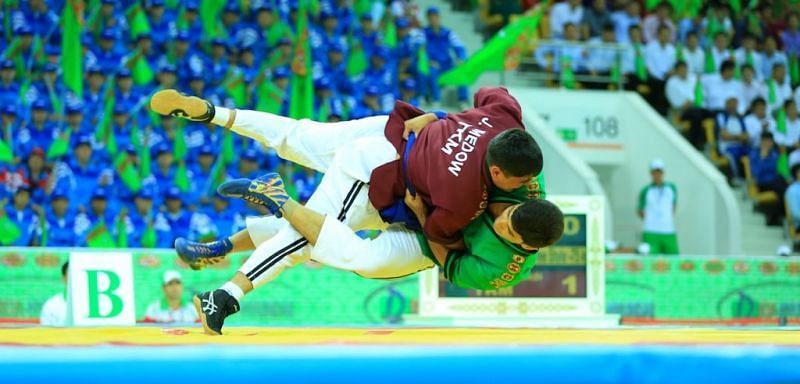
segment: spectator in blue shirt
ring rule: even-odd
[[[321,26],[312,28],[310,38],[310,46],[314,55],[322,55],[328,47],[335,45],[347,47],[347,42],[344,36],[338,33],[339,22],[334,14],[328,11],[324,11],[320,13]]]
[[[221,84],[229,70],[228,47],[224,39],[216,38],[211,41],[211,46],[210,55],[207,60],[205,68],[206,68],[207,80],[212,87],[216,87]]]
[[[164,0],[150,0],[147,9],[148,19],[151,29],[151,37],[154,44],[154,48],[158,51],[165,52],[167,43],[176,35],[177,28],[175,22],[175,17],[171,12],[167,12],[164,6]]]
[[[448,29],[441,26],[440,16],[438,8],[430,7],[427,11],[428,25],[425,29],[426,48],[429,57],[430,69],[430,74],[426,88],[426,93],[435,102],[439,102],[441,98],[440,88],[437,84],[438,79],[441,74],[451,69],[466,58],[466,52],[463,45],[455,34]],[[466,87],[458,87],[458,99],[463,102],[467,101],[467,91]],[[456,54],[454,60],[452,54]]]
[[[123,5],[117,6],[119,1],[111,0],[102,0],[98,16],[94,17],[94,24],[88,25],[87,26],[90,30],[97,31],[104,31],[109,30],[114,32],[116,40],[120,40],[129,36],[129,25],[124,13]]]
[[[315,110],[314,120],[323,122],[327,121],[332,111],[340,111],[344,107],[342,99],[334,92],[331,81],[327,76],[321,78],[314,82],[314,86],[316,95],[314,112]]]
[[[63,191],[55,190],[50,197],[51,202],[49,211],[46,215],[45,229],[47,232],[47,242],[46,246],[53,247],[71,247],[76,246],[75,219],[74,214],[70,210],[70,202],[67,194]]]
[[[377,86],[381,95],[393,94],[395,89],[395,73],[388,59],[391,55],[390,49],[383,47],[378,47],[374,50],[370,60],[370,65],[364,73],[357,81],[363,86],[370,85]]]
[[[381,96],[380,87],[373,85],[367,86],[362,99],[356,106],[351,113],[351,119],[360,119],[366,117],[378,115],[389,114],[382,107],[379,97]]]
[[[786,182],[777,170],[779,154],[774,141],[773,133],[764,131],[761,135],[759,147],[752,149],[749,157],[753,179],[760,191],[774,191],[778,196],[778,204],[765,210],[767,218],[767,225],[781,225],[782,212],[784,211],[784,204],[783,200],[785,192],[788,186]]]
[[[297,195],[297,200],[302,203],[304,203],[309,199],[316,189],[319,184],[321,178],[319,174],[313,170],[308,168],[303,168],[303,172],[295,172],[293,175],[292,180],[294,184]]]
[[[420,102],[418,96],[417,97],[418,87],[417,82],[412,78],[406,78],[401,82],[400,87],[400,93],[397,98],[406,102],[416,107],[420,107]]]
[[[134,84],[131,71],[124,67],[119,69],[115,79],[115,103],[121,105],[125,105],[131,108],[128,112],[134,112],[134,108],[141,108],[139,111],[146,114],[146,111],[142,108],[144,96],[140,90]]]
[[[158,73],[156,79],[157,83],[156,87],[161,89],[177,88],[177,70],[174,65],[168,63],[164,63],[158,67]],[[155,91],[154,89],[150,94]]]
[[[171,229],[171,235],[170,244],[174,243],[174,240],[179,237],[189,237],[191,220],[191,213],[184,209],[183,204],[183,200],[184,196],[178,188],[173,186],[167,189],[165,196],[165,202],[166,210],[158,215],[168,224]]]
[[[89,124],[93,126],[99,123],[102,116],[103,109],[106,101],[105,87],[106,75],[100,67],[92,67],[88,69],[87,86],[83,91],[84,96],[83,101],[83,115]]]
[[[68,161],[69,167],[74,181],[71,193],[71,200],[78,209],[87,209],[91,192],[99,188],[101,174],[104,169],[103,163],[93,156],[93,152],[91,144],[93,139],[88,135],[81,135],[75,142],[74,150]]]
[[[32,80],[30,86],[27,99],[32,102],[40,99],[44,100],[61,99],[65,97],[67,93],[62,81],[59,81],[58,71],[60,65],[48,62],[42,66],[42,74],[41,78]]]
[[[83,106],[80,104],[68,104],[65,109],[66,117],[66,122],[65,126],[61,126],[55,131],[57,136],[71,129],[71,135],[89,134],[94,133],[94,127],[89,122],[84,119]],[[95,149],[99,149],[96,143],[92,145]]]
[[[227,238],[245,228],[245,220],[241,213],[236,210],[231,208],[230,200],[215,193],[212,201],[212,205],[204,210],[204,213],[213,220],[214,231],[216,234],[215,238]]]
[[[344,47],[338,44],[332,44],[327,51],[327,55],[320,56],[316,56],[314,63],[314,78],[317,79],[324,77],[331,79],[334,92],[341,95],[348,95],[352,96],[354,92],[354,88],[352,79],[347,72],[347,65],[344,59]]]
[[[229,36],[231,39],[230,43],[235,45],[242,42],[239,39],[243,37],[241,32],[248,27],[247,23],[243,22],[240,16],[242,13],[237,2],[226,2],[222,16],[222,23]]]
[[[0,104],[5,106],[8,105],[17,105],[19,99],[20,87],[19,83],[15,81],[16,73],[16,68],[14,63],[9,60],[2,60],[0,63]]]
[[[13,17],[15,22],[18,26],[22,24],[29,26],[34,34],[38,35],[43,38],[51,36],[54,31],[54,27],[57,28],[59,19],[58,14],[54,11],[59,8],[51,8],[45,0],[28,0],[28,6],[17,11]]]
[[[76,246],[88,246],[89,238],[94,230],[105,224],[107,231],[112,232],[115,230],[116,220],[116,215],[113,210],[109,210],[109,196],[107,191],[102,188],[97,188],[91,195],[90,205],[86,212],[79,213],[75,218],[75,224]]]
[[[149,189],[144,187],[136,196],[134,202],[134,208],[127,215],[126,223],[128,238],[128,246],[135,248],[147,246],[142,243],[145,233],[150,227],[155,233],[156,237],[154,245],[159,248],[168,248],[172,246],[172,238],[171,229],[163,216],[161,223],[157,223],[157,218],[153,208],[153,192]]]
[[[204,145],[199,148],[196,164],[191,169],[193,177],[192,178],[193,187],[186,201],[190,204],[199,204],[204,207],[210,206],[210,196],[216,193],[212,189],[214,183],[212,171],[214,170],[215,154],[212,145]]]
[[[152,172],[156,184],[159,188],[159,196],[156,196],[156,203],[160,203],[165,198],[164,194],[168,191],[170,187],[174,185],[175,172],[174,159],[172,148],[168,144],[164,143],[156,147],[153,156],[155,163]]]
[[[141,145],[141,132],[138,132],[138,136],[133,130],[133,126],[129,112],[132,106],[118,102],[114,104],[110,128],[111,128],[111,133],[114,134],[118,148],[124,148],[132,144],[136,146]]]
[[[381,38],[379,33],[375,29],[371,15],[368,13],[364,13],[360,18],[360,26],[359,30],[354,32],[353,35],[354,40],[358,42],[363,50],[366,56],[369,57],[377,46],[381,45]]]
[[[199,16],[199,3],[195,0],[188,1],[184,1],[183,6],[184,10],[183,15],[183,19],[185,23],[185,30],[188,34],[191,42],[193,46],[199,46],[203,39],[204,33],[203,24],[201,19]]]
[[[33,245],[35,236],[38,232],[40,227],[39,218],[32,208],[30,202],[31,195],[30,188],[26,187],[20,187],[14,194],[12,204],[7,204],[3,207],[0,207],[0,211],[4,210],[5,215],[19,228],[21,235],[15,242],[9,245],[18,246],[28,246]]]
[[[101,33],[98,49],[94,50],[93,52],[97,60],[97,64],[102,72],[114,74],[122,65],[124,55],[120,47],[117,46],[117,39],[118,37],[113,30],[107,29]]]

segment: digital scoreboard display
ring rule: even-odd
[[[565,224],[564,235],[555,245],[542,249],[537,255],[537,261],[528,279],[513,287],[503,288],[497,290],[485,291],[465,289],[456,286],[447,281],[440,272],[439,276],[439,298],[478,298],[482,297],[493,298],[509,297],[518,298],[587,298],[587,247],[588,243],[587,218],[586,214],[565,214]]]

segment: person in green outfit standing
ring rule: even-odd
[[[649,245],[649,254],[659,254],[670,255],[679,253],[677,238],[674,222],[675,211],[677,202],[677,190],[675,185],[664,181],[664,164],[662,160],[656,159],[651,162],[650,167],[652,182],[640,191],[638,206],[638,216],[644,220],[643,231],[643,242]]]

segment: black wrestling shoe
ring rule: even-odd
[[[239,304],[237,300],[227,292],[221,289],[202,293],[194,296],[193,301],[197,312],[203,325],[205,333],[211,335],[222,335],[221,331],[225,318],[239,311]]]

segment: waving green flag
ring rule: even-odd
[[[294,58],[292,63],[291,92],[289,115],[293,119],[313,118],[314,96],[313,83],[311,69],[311,52],[309,44],[309,30],[307,10],[307,3],[304,1],[300,1],[297,20],[297,31],[298,35],[294,50]]]
[[[21,237],[22,233],[18,226],[4,213],[0,219],[0,244],[7,246],[14,243],[16,241]]]
[[[13,162],[14,156],[13,151],[10,145],[4,141],[5,140],[0,139],[0,163],[9,163]]]
[[[83,9],[83,0],[68,0],[64,6],[61,19],[62,25],[62,54],[61,59],[63,79],[64,85],[79,98],[83,98],[83,78],[82,65],[83,55],[81,41],[81,31],[83,27],[83,21],[82,17]]]
[[[69,152],[69,145],[72,132],[72,128],[68,128],[65,132],[58,136],[51,144],[47,152],[46,157],[48,159],[53,159],[61,157],[65,155]]]
[[[109,232],[106,225],[104,221],[101,221],[92,227],[87,238],[87,243],[88,247],[93,248],[115,248],[116,244],[113,238]]]

